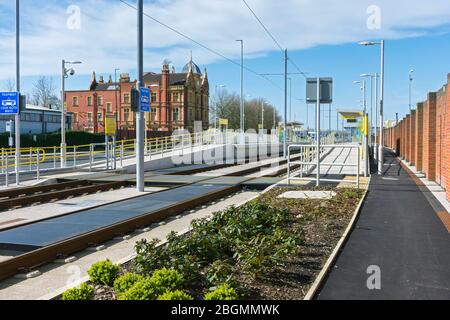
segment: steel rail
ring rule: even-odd
[[[51,192],[35,194],[27,196],[3,200],[0,200],[0,210],[4,210],[15,207],[47,202],[57,199],[64,199],[70,197],[74,197],[97,192],[102,191],[107,191],[113,189],[115,189],[129,185],[129,181],[118,181],[120,182],[115,182],[99,184],[96,184],[74,188],[67,189]]]
[[[51,184],[48,185],[34,186],[19,188],[12,189],[0,192],[0,198],[11,198],[20,196],[25,195],[31,195],[40,192],[45,192],[63,189],[77,187],[77,186],[90,184],[90,182],[86,180],[76,180],[78,181],[73,181],[61,183]]]
[[[18,256],[0,263],[0,280],[6,279],[22,271],[27,271],[53,261],[61,256],[66,256],[83,250],[95,244],[103,243],[114,238],[115,236],[129,233],[144,226],[161,221],[169,217],[194,208],[202,204],[241,190],[241,185],[233,185],[220,190],[200,195],[185,201],[136,217],[71,238]]]

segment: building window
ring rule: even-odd
[[[151,108],[150,116],[150,120],[153,122],[157,121],[156,120],[157,109],[155,108]]]
[[[88,125],[91,126],[92,124],[92,113],[90,112],[87,114],[88,118]]]
[[[78,97],[72,97],[72,105],[74,106],[78,106],[79,105],[78,102]]]
[[[157,101],[157,97],[156,93],[152,92],[151,95],[151,102],[155,103]]]
[[[97,115],[97,121],[102,122],[103,120],[103,113],[102,112],[98,112]]]
[[[88,96],[87,99],[87,104],[90,108],[92,105],[92,96]]]
[[[129,121],[130,109],[126,108],[124,110],[124,121],[127,122]]]
[[[110,114],[113,112],[112,109],[112,104],[111,102],[107,102],[106,105],[106,111],[109,115]]]
[[[173,93],[173,102],[179,102],[179,93],[177,92],[175,93]]]
[[[179,108],[174,108],[173,113],[173,121],[175,121],[175,122],[179,121]]]
[[[124,93],[123,98],[123,103],[128,104],[130,103],[130,94],[128,93]]]

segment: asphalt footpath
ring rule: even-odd
[[[373,175],[369,188],[369,192],[356,225],[329,275],[316,298],[323,300],[376,300],[387,299],[391,300],[420,299],[450,299],[450,234],[436,212],[438,207],[431,193],[418,186],[405,170],[400,165],[394,154],[386,151],[383,176]]]

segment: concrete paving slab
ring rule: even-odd
[[[336,193],[332,191],[288,191],[278,196],[278,198],[291,199],[324,199],[328,200],[331,199],[336,196]]]

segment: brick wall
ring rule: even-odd
[[[416,115],[416,111],[412,109],[410,121],[409,136],[410,134],[409,141],[409,157],[410,163],[411,165],[415,165],[416,161],[415,154],[416,145],[415,147],[415,131]]]
[[[397,151],[398,155],[409,162],[416,167],[416,170],[425,174],[428,180],[437,182],[445,189],[447,198],[450,202],[450,86],[450,74],[447,75],[447,83],[437,92],[432,92],[427,95],[426,101],[417,104],[417,108],[403,119],[393,128],[385,129],[387,137],[385,141],[386,146]]]
[[[427,99],[425,103],[424,112],[424,130],[423,128],[424,135],[423,158],[423,163],[424,171],[429,181],[435,181],[436,177],[436,93],[429,93]]]
[[[417,105],[415,121],[415,158],[415,162],[416,170],[420,172],[422,172],[423,168],[423,107],[424,109],[423,103],[418,103]]]

